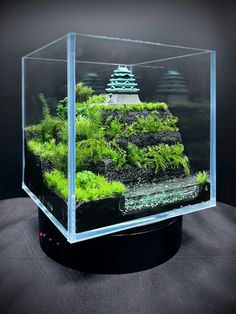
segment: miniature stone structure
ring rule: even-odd
[[[91,72],[85,75],[82,81],[87,87],[91,87],[93,90],[95,95],[98,95],[104,93],[105,89],[105,88],[101,79],[98,75],[97,73]]]
[[[167,102],[169,104],[174,104],[188,101],[188,98],[189,90],[183,75],[179,72],[175,70],[169,70],[165,72],[164,72],[160,78],[159,83],[156,90],[156,100],[161,101]]]
[[[139,90],[139,88],[137,88],[137,84],[135,81],[134,75],[132,73],[127,67],[128,66],[119,66],[114,72],[111,76],[111,77],[107,86],[106,90],[109,94],[107,97],[106,103],[109,104],[136,104],[141,103],[141,102],[137,93]]]

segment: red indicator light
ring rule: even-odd
[[[43,235],[42,231],[41,233],[40,231],[39,236],[42,237]]]

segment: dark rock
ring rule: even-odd
[[[25,131],[25,140],[28,141],[32,140],[33,139],[39,138],[41,135],[41,133],[39,132],[34,132],[34,133],[27,131]]]
[[[113,118],[113,119],[117,118],[119,120],[123,121],[128,124],[131,124],[137,120],[137,116],[138,117],[144,116],[145,117],[150,114],[154,112],[153,110],[149,110],[145,109],[146,110],[139,110],[141,111],[135,110],[123,113],[121,110],[103,110],[102,115],[102,117],[104,120],[110,116],[114,117]],[[161,119],[164,119],[170,116],[171,114],[168,109],[166,110],[155,110],[158,114]]]
[[[98,200],[85,203],[77,203],[76,214],[76,228],[77,232],[79,232],[97,228],[113,224],[123,220],[121,213],[124,209],[124,197],[109,197],[111,198],[106,198]]]
[[[182,143],[182,140],[181,135],[179,132],[171,131],[159,131],[161,132],[153,133],[146,133],[134,135],[128,138],[120,138],[116,140],[116,142],[122,149],[126,149],[127,146],[129,142],[134,144],[139,147],[144,147],[157,145],[161,143],[167,144],[171,145],[177,143]]]
[[[48,160],[46,160],[42,158],[39,156],[37,156],[39,160],[42,173],[54,171],[52,170],[56,169],[54,165]]]
[[[124,167],[118,170],[115,167],[111,159],[106,159],[99,164],[90,168],[90,170],[94,172],[102,175],[109,180],[116,180],[121,182],[125,184],[133,184],[151,182],[158,182],[172,178],[185,176],[184,168],[172,169],[168,169],[164,172],[160,170],[156,174],[154,168],[140,168],[132,166],[128,167]]]

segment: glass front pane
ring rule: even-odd
[[[210,52],[205,50],[170,46],[142,42],[103,38],[92,36],[77,35],[76,56],[76,196],[77,203],[76,214],[76,232],[98,229],[93,232],[85,232],[84,237],[106,233],[101,227],[107,227],[107,232],[119,230],[161,220],[175,215],[187,213],[195,209],[194,204],[201,204],[200,208],[208,207],[211,193],[210,176]]]
[[[23,187],[36,202],[39,207],[47,214],[60,229],[64,234],[67,227],[67,203],[68,195],[67,186],[63,185],[67,180],[68,173],[67,166],[68,153],[67,142],[68,124],[63,114],[67,109],[67,39],[63,38],[28,55],[22,59],[23,88],[22,91],[24,112],[23,117],[24,167]]]

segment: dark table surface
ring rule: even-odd
[[[0,201],[0,313],[35,314],[40,313],[91,314],[95,313],[102,314],[127,314],[182,313],[199,314],[212,313],[227,314],[236,313],[236,208],[225,204],[220,204],[214,208],[184,216],[182,246],[176,255],[169,261],[155,268],[136,273],[120,275],[103,275],[84,273],[61,266],[49,258],[42,252],[38,241],[37,208],[29,198],[18,198]]]

